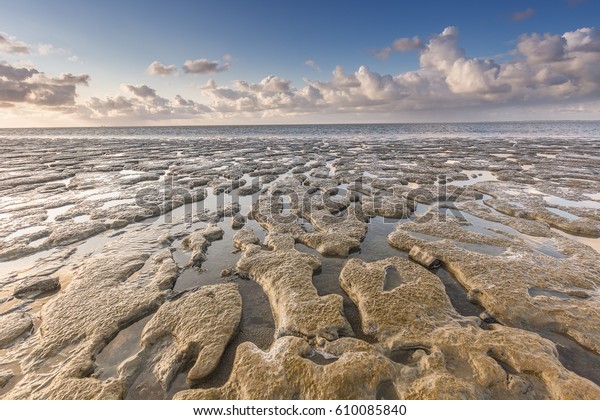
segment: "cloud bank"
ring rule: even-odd
[[[448,27],[424,44],[417,38],[403,38],[394,43],[396,50],[420,49],[419,70],[393,75],[382,75],[362,65],[356,72],[346,73],[342,67],[334,68],[330,81],[305,80],[307,86],[294,89],[289,81],[276,76],[270,76],[255,84],[237,80],[231,87],[218,86],[213,81],[202,88],[213,109],[222,113],[247,112],[311,112],[322,110],[330,112],[364,112],[428,110],[480,106],[548,104],[577,100],[598,99],[600,94],[600,31],[593,28],[583,28],[559,35],[529,33],[520,37],[515,54],[510,62],[498,62],[492,59],[469,57],[459,44],[459,33],[457,27]]]
[[[94,97],[76,107],[81,119],[100,119],[121,118],[156,119],[264,117],[312,116],[354,114],[374,115],[378,114],[397,115],[429,112],[431,116],[468,109],[484,110],[507,109],[548,109],[565,110],[590,109],[589,104],[600,104],[600,31],[593,28],[583,28],[561,34],[531,33],[520,36],[516,46],[505,61],[469,56],[460,45],[458,28],[449,27],[425,41],[417,37],[396,39],[389,47],[389,53],[416,50],[419,55],[419,66],[417,70],[396,74],[382,74],[363,66],[349,72],[337,65],[329,77],[304,80],[302,85],[296,86],[283,76],[270,75],[257,82],[238,80],[224,86],[212,80],[191,93],[198,98],[186,99],[180,94],[171,99],[160,96],[155,89],[146,85],[123,84],[122,93],[104,98]],[[3,62],[0,66],[0,107],[5,108],[24,103],[49,109],[75,105],[76,87],[89,83],[89,76],[67,74],[53,78],[33,68],[17,67]],[[204,59],[186,61],[182,69],[189,74],[212,74],[229,70],[230,64]],[[174,64],[167,66],[155,60],[146,71],[151,74],[168,75],[176,71]],[[27,48],[13,39],[4,43],[4,48]],[[309,60],[303,64],[318,68],[314,61]]]
[[[79,107],[79,114],[87,118],[98,119],[109,118],[142,117],[155,120],[177,118],[188,118],[212,111],[212,109],[204,105],[191,100],[187,100],[179,95],[175,96],[174,100],[169,100],[158,95],[155,90],[145,85],[121,85],[123,91],[132,95],[128,97],[123,95],[111,96],[102,99],[93,97],[83,105]]]

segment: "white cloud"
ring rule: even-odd
[[[446,109],[464,107],[518,105],[528,104],[535,105],[600,97],[600,32],[591,28],[582,28],[562,35],[532,34],[521,36],[517,47],[518,55],[513,55],[513,61],[501,63],[494,60],[467,56],[466,51],[460,47],[458,28],[450,27],[432,37],[427,44],[420,45],[419,38],[405,38],[396,44],[396,49],[418,47],[420,51],[420,70],[394,75],[383,75],[362,66],[354,73],[347,73],[340,67],[335,68],[329,81],[306,81],[307,87],[294,88],[289,81],[272,75],[257,84],[237,80],[230,86],[218,86],[213,81],[203,87],[204,94],[209,97],[211,107],[222,113],[250,112],[274,114],[323,112],[383,112]]]
[[[511,18],[512,18],[513,21],[520,21],[525,20],[531,17],[535,14],[535,10],[531,8],[527,8],[526,10],[514,12]]]
[[[517,47],[518,52],[522,54],[530,64],[552,63],[562,61],[565,57],[567,39],[562,36],[546,34],[540,35],[535,33],[530,35],[522,35],[519,39]]]
[[[146,72],[151,75],[157,75],[166,76],[174,74],[176,71],[176,65],[164,65],[158,61],[154,61],[147,68]]]
[[[18,40],[14,37],[10,36],[5,33],[0,32],[0,53],[11,54],[30,54],[32,48],[27,44]]]
[[[0,100],[5,106],[14,106],[22,104],[27,104],[45,107],[45,108],[75,106],[76,90],[76,85],[88,85],[90,79],[88,75],[79,75],[65,74],[59,77],[52,78],[37,70],[32,68],[17,68],[7,63],[0,62]]]
[[[67,54],[70,52],[69,51],[63,48],[59,48],[55,47],[51,44],[41,44],[37,46],[37,50],[39,54],[44,56],[54,54]]]
[[[128,91],[141,98],[156,98],[157,96],[156,91],[146,85],[135,86],[131,85],[123,85],[123,90]]]
[[[96,119],[112,118],[116,119],[123,118],[162,119],[189,118],[213,111],[208,107],[192,100],[187,100],[177,94],[173,101],[159,96],[154,89],[146,85],[131,85],[125,84],[121,86],[123,91],[132,94],[132,97],[123,95],[109,96],[103,99],[94,96],[83,106],[79,106],[79,113],[81,117]]]
[[[321,71],[321,69],[318,64],[313,60],[312,59],[305,61],[305,63],[304,64],[308,66],[313,68],[314,69],[319,72]]]
[[[415,36],[411,38],[399,38],[393,41],[392,45],[384,48],[380,50],[376,50],[375,53],[376,56],[381,59],[388,59],[393,51],[402,52],[421,49],[425,46],[418,36]]]
[[[230,63],[226,62],[221,64],[217,61],[212,61],[205,59],[199,59],[195,60],[188,60],[184,63],[183,68],[184,72],[190,74],[208,74],[222,72],[227,70],[231,67]]]
[[[522,114],[535,115],[535,110],[559,113],[563,108],[571,114],[596,109],[600,98],[600,31],[592,28],[582,28],[562,34],[525,34],[520,37],[515,51],[500,62],[490,58],[470,57],[460,45],[458,28],[448,27],[425,43],[418,38],[405,38],[389,47],[395,50],[418,48],[420,67],[416,70],[393,75],[379,73],[364,66],[348,72],[338,65],[328,77],[305,81],[298,87],[284,77],[269,75],[257,83],[239,80],[223,86],[210,79],[200,90],[205,99],[185,99],[178,94],[172,99],[161,97],[156,90],[146,85],[122,84],[123,93],[101,99],[96,97],[79,107],[79,114],[91,118],[137,118],[154,120],[191,118],[197,115],[208,115],[214,119],[234,117],[283,117],[303,114],[315,116],[349,113],[357,114],[418,115],[424,112],[434,115],[458,115],[468,109],[467,120],[474,110],[508,115],[506,109],[518,110]],[[50,79],[35,69],[1,64],[0,69],[0,106],[5,108],[23,101],[46,106],[50,103],[72,105],[75,97],[75,86],[88,83],[88,76],[66,75]],[[228,64],[202,59],[186,62],[184,68],[187,73],[207,74],[225,70]],[[577,107],[583,102],[597,104],[592,107]]]
[[[75,62],[79,61],[79,57],[76,55],[72,55],[67,58],[67,60],[71,62]]]

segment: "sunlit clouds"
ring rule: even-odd
[[[171,64],[172,65],[165,65],[157,61],[153,61],[148,67],[146,71],[148,74],[153,75],[167,76],[176,73],[177,69],[175,65]]]
[[[283,75],[269,75],[265,66],[265,76],[257,81],[212,79],[232,71],[231,56],[225,55],[220,61],[203,58],[185,60],[181,66],[154,61],[146,68],[139,69],[140,76],[163,76],[141,83],[123,81],[117,94],[92,95],[80,101],[77,92],[80,87],[93,85],[93,74],[49,76],[35,66],[17,66],[5,61],[0,62],[0,106],[4,112],[24,112],[21,106],[36,107],[41,111],[69,114],[82,124],[102,122],[151,121],[187,120],[208,121],[233,120],[239,116],[273,118],[318,115],[367,115],[429,112],[433,115],[442,110],[478,109],[492,112],[509,107],[516,109],[571,110],[596,110],[600,94],[600,31],[593,28],[581,28],[561,34],[539,33],[523,33],[504,54],[502,60],[472,56],[462,47],[458,27],[450,26],[425,40],[415,36],[397,38],[386,47],[373,51],[382,59],[413,50],[418,57],[417,70],[383,74],[364,65],[349,70],[337,65],[328,72],[312,58],[296,65],[308,74],[300,84]],[[0,33],[0,52],[14,56],[31,54],[34,48],[14,37]],[[183,79],[186,87],[178,93],[163,96],[152,81]],[[67,50],[44,44],[35,48],[38,54],[68,54]],[[514,20],[524,20],[534,13],[528,9],[513,16]],[[236,69],[243,71],[244,62],[236,62]],[[70,54],[68,61],[77,62],[79,57]],[[321,72],[330,76],[319,77]]]
[[[203,59],[191,60],[186,60],[182,68],[184,72],[190,74],[209,74],[222,72],[228,70],[231,66],[229,62],[221,63],[202,58]]]
[[[0,52],[8,54],[30,54],[30,46],[23,42],[18,40],[14,37],[12,37],[4,33],[0,32]]]

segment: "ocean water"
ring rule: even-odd
[[[89,139],[95,141],[120,139],[125,140],[216,140],[220,139],[235,140],[264,139],[300,139],[304,140],[361,141],[382,140],[386,141],[446,138],[481,139],[585,139],[600,139],[600,121],[559,121],[557,122],[505,122],[471,123],[359,124],[306,125],[208,126],[138,127],[47,128],[0,128],[0,140],[52,140]]]

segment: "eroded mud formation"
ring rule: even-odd
[[[125,140],[107,138],[95,143],[75,138],[33,142],[9,138],[0,143],[5,162],[0,175],[0,396],[5,399],[129,398],[228,399],[278,398],[347,399],[432,398],[599,399],[600,393],[600,151],[595,140],[571,139],[423,138],[418,141],[349,139],[339,142],[307,138],[290,139],[149,140],[132,137]]]

